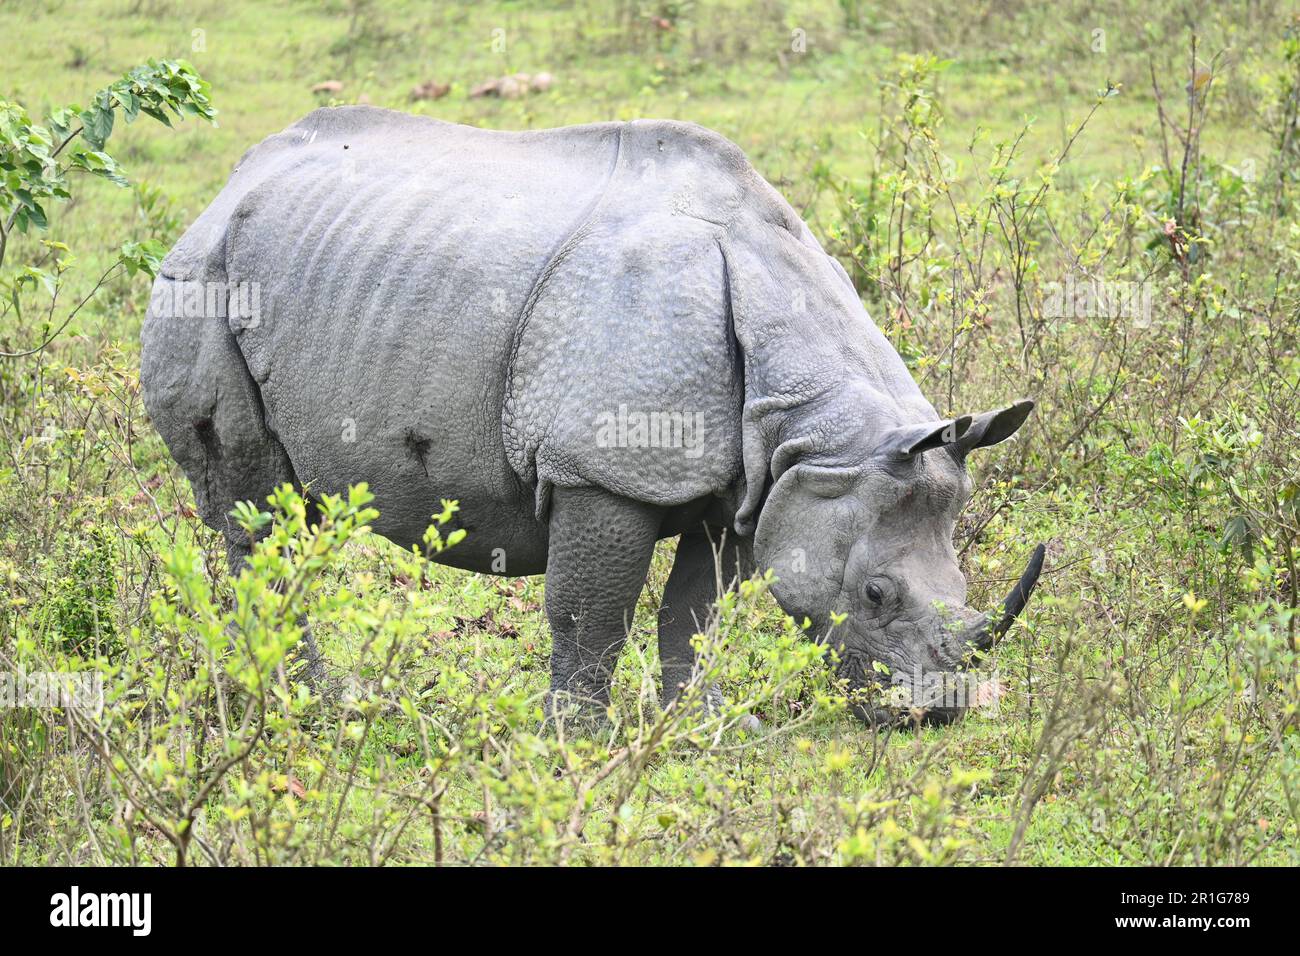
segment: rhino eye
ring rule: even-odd
[[[880,587],[874,583],[868,583],[864,590],[865,595],[870,602],[876,605],[880,605],[883,601],[883,593]]]

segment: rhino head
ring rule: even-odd
[[[827,465],[789,448],[790,463],[773,460],[773,482],[757,522],[754,543],[758,566],[775,570],[773,593],[781,607],[837,652],[832,658],[852,689],[868,690],[892,683],[909,689],[898,703],[925,709],[931,718],[948,719],[972,704],[969,686],[962,691],[957,673],[990,649],[1024,607],[1042,568],[1043,547],[1039,544],[1019,582],[999,607],[983,612],[967,606],[967,588],[952,541],[955,524],[972,491],[965,460],[971,451],[1006,440],[1019,428],[1033,408],[1033,401],[1022,401],[996,411],[946,420],[864,426],[852,438],[862,450],[849,465],[839,458]],[[859,715],[874,722],[898,717],[899,711],[880,706],[881,694],[854,694]]]
[[[832,658],[853,688],[867,691],[902,680],[913,690],[907,702],[943,719],[957,710],[921,698],[932,675],[951,676],[990,648],[1024,606],[1042,568],[1043,548],[1037,548],[1020,582],[1000,606],[984,612],[966,606],[967,586],[952,542],[956,522],[973,489],[965,465],[971,452],[1009,439],[1024,424],[1035,403],[1025,400],[994,411],[940,420],[892,343],[870,318],[846,270],[823,249],[797,215],[767,186],[765,196],[739,208],[732,238],[722,244],[731,317],[743,370],[744,399],[741,420],[743,479],[734,525],[740,536],[752,534],[756,565],[774,571],[773,595],[784,610],[837,652]],[[859,714],[871,720],[892,719],[899,711],[875,704],[881,694],[860,694]]]

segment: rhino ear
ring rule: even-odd
[[[999,410],[982,413],[973,417],[972,424],[956,445],[963,456],[973,449],[999,443],[1010,437],[1022,426],[1035,405],[1035,401],[1026,399],[1019,401]]]
[[[897,460],[905,460],[925,451],[960,441],[972,426],[974,419],[968,415],[954,419],[898,426],[885,433],[875,449],[877,455]]]

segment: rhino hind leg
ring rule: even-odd
[[[662,674],[663,700],[665,707],[677,699],[695,672],[696,655],[692,642],[693,635],[706,631],[719,595],[753,573],[752,541],[720,528],[702,528],[681,535],[658,617],[658,641]],[[714,686],[705,690],[705,706],[721,705],[721,696]]]
[[[296,623],[301,630],[298,653],[302,666],[298,676],[314,689],[324,690],[327,676],[325,662],[305,615],[299,617]],[[226,540],[228,568],[231,577],[237,577],[245,567],[251,555],[253,543],[245,533],[231,522],[234,530],[222,532]],[[269,488],[266,495],[248,500],[264,500],[271,493]]]
[[[142,335],[141,382],[147,411],[175,460],[180,464],[194,490],[197,509],[204,522],[225,537],[229,570],[233,578],[245,568],[254,543],[230,515],[237,502],[246,500],[262,505],[277,486],[287,482],[301,488],[286,452],[267,425],[259,389],[248,370],[233,334],[223,320],[160,313],[151,307]],[[302,676],[316,686],[323,678],[323,662],[313,636],[304,622],[299,654],[305,665]]]
[[[661,507],[631,500],[596,487],[555,488],[552,494],[545,590],[546,611],[552,635],[552,681],[546,709],[550,718],[574,710],[588,717],[597,717],[609,705],[611,676],[632,622],[637,601],[643,589],[664,513]]]

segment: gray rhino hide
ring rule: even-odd
[[[772,590],[780,605],[819,638],[831,632],[840,671],[855,688],[878,682],[878,661],[898,675],[962,666],[971,649],[986,650],[1023,607],[1042,567],[1042,546],[999,613],[971,610],[951,536],[970,491],[966,455],[1015,433],[1034,403],[940,421],[890,344],[871,322],[842,268],[822,250],[799,218],[726,139],[693,125],[656,120],[525,132],[484,131],[381,110],[352,107],[319,110],[247,152],[225,188],[165,260],[142,332],[141,381],[147,410],[192,484],[205,522],[225,532],[233,571],[252,547],[227,516],[237,500],[263,501],[278,483],[295,482],[315,496],[367,481],[381,513],[374,530],[404,546],[418,544],[441,498],[457,498],[467,538],[437,560],[502,575],[547,572],[546,603],[552,634],[552,692],[608,701],[609,681],[658,538],[681,535],[659,615],[660,657],[670,698],[692,673],[692,636],[716,599],[714,532],[735,528],[716,564],[744,577],[753,561],[777,574]],[[611,436],[607,423],[623,416],[664,415],[692,424],[688,447]],[[195,283],[232,288],[243,305],[218,318],[188,306],[188,288]]]
[[[690,124],[652,120],[527,132],[486,131],[367,107],[320,109],[246,153],[224,191],[168,257],[162,274],[169,279],[259,283],[263,321],[252,328],[229,323],[264,408],[266,427],[286,449],[298,479],[317,493],[368,480],[384,513],[378,530],[398,540],[417,541],[439,496],[456,496],[472,522],[475,503],[497,504],[535,485],[535,515],[543,517],[550,486],[596,485],[645,502],[672,506],[713,494],[735,500],[739,530],[751,532],[769,466],[776,479],[789,458],[848,465],[872,447],[862,436],[904,421],[936,418],[895,352],[865,315],[844,272],[819,246],[794,211],[723,137]],[[598,447],[595,422],[620,406],[700,415],[707,453],[695,458],[651,448]],[[149,378],[194,390],[190,359],[169,363],[165,340],[177,319],[159,315],[145,334]],[[249,430],[258,431],[256,395],[243,400]],[[228,346],[215,338],[208,347],[233,362]],[[856,384],[849,394],[838,386],[848,373]],[[355,441],[340,439],[353,422]]]

